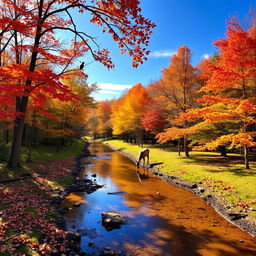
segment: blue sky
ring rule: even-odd
[[[147,61],[137,68],[132,68],[129,56],[122,55],[114,42],[107,36],[101,34],[94,25],[89,25],[82,17],[77,17],[80,25],[84,26],[84,30],[96,34],[99,38],[100,45],[105,48],[109,48],[111,52],[111,56],[116,67],[113,70],[109,71],[101,64],[93,62],[88,65],[85,70],[89,76],[89,83],[97,83],[101,89],[98,93],[94,95],[97,100],[111,99],[120,97],[124,90],[138,83],[142,83],[145,87],[152,81],[161,77],[161,70],[169,65],[171,56],[180,46],[187,45],[193,53],[192,62],[195,65],[200,62],[205,54],[213,54],[215,50],[213,43],[216,40],[225,36],[226,26],[226,22],[230,16],[234,16],[238,17],[240,21],[249,26],[252,20],[248,10],[256,8],[256,0],[250,0],[156,0],[141,0],[142,13],[145,17],[149,18],[157,25],[152,35],[149,47],[151,55]],[[85,57],[84,62],[91,61]]]

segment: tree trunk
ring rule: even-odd
[[[57,146],[56,151],[57,153],[60,152],[61,146],[61,138],[58,138],[57,142]],[[96,139],[95,137],[94,139]]]
[[[180,142],[180,137],[178,140],[178,155],[181,156]]]
[[[25,122],[24,124],[22,138],[22,144],[20,145],[25,146],[26,146],[28,142],[28,140],[27,136],[28,138],[27,133],[28,126]]]
[[[245,169],[250,169],[248,157],[248,147],[246,146],[244,146],[244,155],[245,165]]]
[[[185,135],[184,138],[184,149],[185,155],[186,157],[190,157],[188,149],[187,141],[187,137]]]
[[[225,146],[219,146],[218,148],[219,152],[220,150],[221,156],[227,157],[226,148]]]
[[[14,131],[13,140],[10,157],[9,161],[7,166],[11,168],[16,168],[20,166],[20,154],[22,139],[23,131],[24,127],[25,115],[27,109],[28,101],[28,97],[22,97],[21,99],[17,98],[16,101],[16,109],[22,113],[22,115],[16,118],[15,123]]]
[[[24,127],[24,123],[27,110],[28,101],[29,97],[27,96],[23,96],[20,98],[21,97],[16,97],[16,111],[20,112],[21,114],[20,116],[16,118],[15,123],[13,140],[10,157],[8,164],[8,167],[12,168],[16,168],[21,165],[20,164],[20,153],[22,140],[22,136]],[[32,74],[35,70],[38,52],[37,48],[39,47],[41,36],[42,24],[38,23],[37,28],[34,44],[34,49],[32,53],[29,69],[29,70]],[[39,9],[39,14],[38,18],[41,19],[42,13],[43,4],[43,0],[40,0]],[[32,80],[28,77],[25,84],[29,86],[32,84]],[[25,90],[24,93],[29,93],[29,91]]]

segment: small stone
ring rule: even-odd
[[[93,177],[94,177],[98,176],[95,174],[90,175]]]
[[[81,205],[81,203],[76,203],[75,202],[74,207],[80,207]]]
[[[127,224],[127,220],[125,216],[123,214],[115,212],[110,211],[108,212],[103,212],[101,213],[102,217],[102,224],[107,230],[111,230],[116,228],[120,228],[120,225],[125,224]]]
[[[156,192],[157,195],[161,194],[159,193],[161,192]]]
[[[197,184],[195,183],[191,185],[190,188],[192,189],[197,188]]]
[[[204,193],[205,191],[205,189],[201,187],[198,187],[198,192],[200,193]]]

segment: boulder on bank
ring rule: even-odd
[[[125,216],[122,214],[117,212],[109,211],[107,212],[103,212],[101,213],[102,217],[102,224],[106,229],[107,230],[117,229],[121,227],[122,224],[127,224],[127,220]]]

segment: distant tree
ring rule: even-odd
[[[99,128],[98,126],[99,133],[103,135],[103,137],[106,137],[111,136],[112,132],[112,126],[110,120],[112,112],[111,111],[111,106],[113,102],[114,101],[104,100],[106,101],[98,102],[97,107],[96,115],[98,119],[99,123]]]
[[[191,64],[191,53],[190,49],[186,46],[182,46],[177,50],[177,54],[173,55],[171,59],[171,63],[168,68],[162,70],[162,79],[153,84],[154,91],[158,91],[159,99],[165,102],[169,111],[174,113],[176,117],[177,113],[185,113],[189,109],[195,106],[197,95],[197,91],[199,88],[199,84],[198,80],[197,71]],[[176,133],[175,136],[165,136],[164,133],[160,133],[157,137],[160,143],[166,142],[168,140],[176,138],[181,138]],[[189,154],[187,142],[187,136],[183,135],[185,156],[189,157]],[[188,125],[185,121],[181,126],[185,127]]]
[[[166,117],[163,110],[162,111],[159,109],[153,108],[152,110],[150,109],[144,113],[142,120],[142,124],[146,131],[149,131],[153,133],[153,134],[157,134],[163,131],[165,127],[167,122]]]
[[[137,84],[130,89],[125,95],[114,103],[113,103],[111,120],[113,127],[113,134],[132,133],[135,135],[135,139],[138,144],[142,144],[142,126],[141,122],[145,111],[148,105],[152,101],[146,90],[141,84]]]

